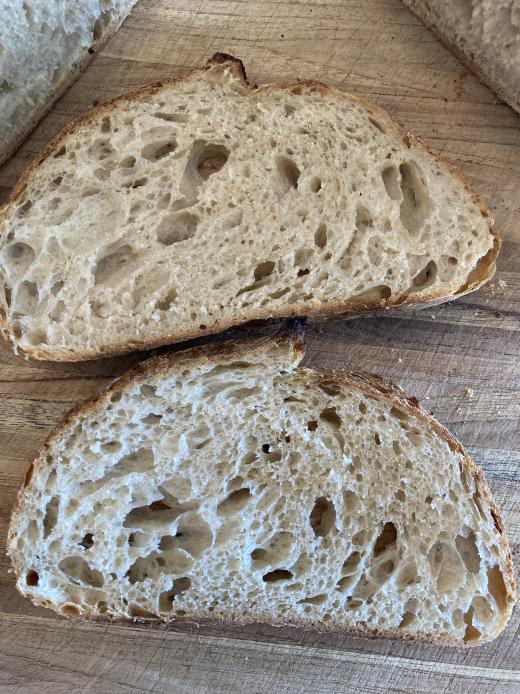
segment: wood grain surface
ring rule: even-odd
[[[517,570],[520,545],[520,270],[520,118],[474,78],[397,0],[330,0],[326,2],[287,1],[141,0],[121,29],[68,93],[60,100],[13,159],[0,170],[0,199],[4,199],[23,169],[62,127],[93,105],[150,82],[191,71],[218,50],[242,57],[253,83],[299,78],[318,79],[374,100],[403,125],[439,149],[466,174],[485,199],[505,240],[494,282],[474,294],[436,309],[354,321],[314,322],[308,327],[308,364],[372,371],[402,386],[408,394],[415,396],[458,436],[484,470],[505,521]],[[18,597],[5,555],[5,539],[11,505],[26,468],[49,432],[69,408],[95,393],[144,354],[77,365],[56,365],[24,361],[0,344],[0,692],[8,692],[330,692],[520,692],[520,609],[516,610],[506,631],[492,644],[466,651],[387,641],[328,636],[316,632],[255,626],[239,629],[190,625],[152,629],[71,623]]]

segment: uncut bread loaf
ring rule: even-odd
[[[0,4],[0,164],[11,155],[52,105],[75,80],[95,54],[118,28],[137,0],[76,0],[72,2],[65,0],[11,0]]]
[[[499,243],[484,207],[462,178],[412,135],[403,136],[382,109],[319,83],[305,82],[251,88],[239,60],[217,54],[206,67],[182,79],[155,85],[96,110],[61,135],[23,177],[0,216],[0,317],[5,335],[18,351],[39,359],[80,360],[188,339],[252,320],[298,315],[335,316],[376,309],[441,302],[477,288],[493,275]]]
[[[436,0],[403,0],[404,4],[418,16],[473,72],[515,110],[520,112],[520,3],[516,0]]]
[[[317,371],[297,366],[304,352],[299,336],[205,347],[159,358],[140,365],[98,397],[70,414],[50,437],[28,472],[11,520],[8,544],[19,590],[34,602],[69,616],[98,620],[223,620],[230,623],[262,622],[299,625],[340,632],[430,640],[443,644],[471,645],[492,639],[504,628],[516,599],[510,553],[500,516],[481,473],[457,441],[431,416],[397,390],[372,376],[338,371]]]

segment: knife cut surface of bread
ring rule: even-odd
[[[516,0],[403,0],[404,4],[411,10],[484,82],[515,110],[520,112],[520,2]]]
[[[0,217],[0,320],[15,349],[35,358],[73,361],[188,339],[252,320],[303,315],[335,316],[379,308],[441,302],[475,289],[492,276],[499,242],[481,202],[458,174],[411,135],[403,136],[384,111],[357,98],[316,83],[306,82],[252,88],[246,81],[240,61],[218,54],[206,67],[185,78],[153,86],[94,111],[59,137],[22,179]]]
[[[52,105],[78,76],[94,55],[117,29],[129,13],[137,0],[26,0],[10,0],[0,3],[0,164],[11,155]]]
[[[297,336],[205,347],[154,359],[136,368],[95,399],[69,415],[50,438],[28,472],[12,516],[8,544],[19,590],[34,602],[69,616],[101,620],[153,619],[167,621],[183,618],[299,625],[343,632],[431,640],[444,644],[471,645],[492,639],[504,628],[516,599],[510,553],[500,516],[481,472],[458,443],[436,420],[398,390],[371,376],[337,371],[317,371],[297,366],[304,354],[301,339]]]

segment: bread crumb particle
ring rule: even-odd
[[[463,391],[464,397],[466,397],[467,399],[471,399],[473,398],[475,393],[473,389],[471,388],[467,388]]]
[[[507,284],[504,279],[499,279],[489,285],[490,290],[493,295],[499,295],[504,294],[504,291],[507,286]]]

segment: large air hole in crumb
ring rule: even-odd
[[[185,113],[180,112],[172,113],[159,112],[155,112],[153,115],[154,117],[167,122],[184,123],[188,122],[189,116]]]
[[[508,605],[508,595],[503,575],[498,565],[495,565],[487,570],[488,585],[488,589],[495,601],[499,610],[502,612],[506,610]]]
[[[39,577],[38,573],[34,570],[31,570],[27,573],[26,578],[26,584],[31,587],[37,586],[39,582]]]
[[[380,132],[384,134],[386,131],[384,127],[381,122],[372,117],[368,117],[369,122]]]
[[[126,244],[121,245],[118,241],[103,249],[101,257],[97,261],[93,271],[95,284],[100,285],[112,284],[116,280],[126,277],[129,269],[135,260],[136,254],[133,250],[130,245]]]
[[[415,447],[420,448],[424,445],[425,442],[423,438],[421,433],[415,430],[405,432],[406,436]]]
[[[480,631],[474,627],[473,623],[473,607],[470,607],[464,616],[464,623],[466,624],[466,628],[465,633],[463,639],[465,643],[471,642],[479,639],[481,635]]]
[[[92,586],[93,587],[102,587],[104,582],[102,574],[97,569],[92,569],[86,561],[80,557],[76,557],[72,556],[62,560],[58,565],[61,571],[72,580],[76,584]]]
[[[365,206],[358,204],[356,208],[356,213],[355,224],[356,230],[362,234],[364,234],[368,227],[372,226],[373,220],[371,213],[369,211]]]
[[[456,547],[464,563],[467,570],[472,573],[478,573],[480,566],[480,557],[476,542],[476,537],[474,532],[469,529],[465,529],[468,531],[467,538],[461,535],[457,535],[455,542]]]
[[[375,558],[395,546],[397,539],[397,527],[391,522],[386,522],[374,545],[373,553]]]
[[[46,510],[43,522],[44,533],[44,537],[48,537],[52,531],[56,524],[59,510],[59,498],[55,496],[49,500],[46,506]]]
[[[133,585],[138,582],[142,582],[147,579],[156,580],[163,574],[184,573],[190,570],[193,564],[193,560],[188,554],[177,549],[173,548],[168,552],[163,553],[155,551],[150,552],[147,556],[139,556],[127,571],[125,575],[131,585]]]
[[[163,536],[159,545],[160,551],[168,551],[174,548],[178,548],[187,552],[195,558],[201,557],[205,550],[212,546],[213,534],[209,526],[204,520],[201,515],[195,512],[191,512],[182,515],[179,520],[175,536],[167,535]]]
[[[295,542],[294,537],[290,532],[284,531],[280,531],[273,536],[265,546],[254,549],[251,553],[251,557],[254,570],[270,565],[277,565],[288,560]]]
[[[345,440],[340,431],[341,427],[342,421],[335,407],[327,407],[320,414],[320,421],[325,422],[332,430],[334,437],[338,443],[341,450],[343,451],[345,447]]]
[[[396,579],[398,587],[402,588],[416,584],[422,580],[418,574],[417,567],[415,561],[411,561],[403,567],[400,571]]]
[[[223,517],[228,517],[237,513],[244,509],[251,499],[251,491],[247,488],[242,488],[232,492],[217,506],[217,514]]]
[[[95,23],[93,27],[92,34],[92,38],[94,42],[98,41],[102,36],[104,31],[108,26],[110,22],[111,18],[111,14],[109,10],[102,12],[100,16]],[[104,124],[107,119],[110,124],[110,120],[106,117],[103,121]]]
[[[91,533],[86,533],[82,539],[79,544],[85,548],[87,550],[91,548],[94,544],[93,534]]]
[[[148,527],[166,527],[182,513],[193,510],[199,506],[194,502],[180,503],[176,498],[168,494],[168,502],[164,496],[163,499],[154,501],[148,505],[134,508],[128,513],[123,522],[123,527],[128,528],[145,529]]]
[[[398,627],[398,628],[403,629],[407,628],[413,624],[417,619],[416,615],[412,612],[407,610],[404,612]]]
[[[4,293],[4,299],[6,304],[8,308],[11,306],[12,298],[12,292],[10,287],[5,284],[3,287]],[[1,306],[0,308],[0,314],[5,320],[6,316],[5,310]]]
[[[22,218],[26,216],[31,209],[32,207],[32,202],[31,200],[27,200],[25,201],[20,203],[17,207],[17,211],[16,213],[17,217],[21,217]]]
[[[433,575],[437,577],[437,589],[440,594],[449,593],[458,589],[464,582],[466,578],[466,574],[465,567],[456,548],[447,542],[437,541],[432,547],[428,553],[428,559],[431,569]]]
[[[96,139],[93,144],[89,146],[88,153],[97,161],[102,161],[112,156],[115,152],[115,150],[107,139]]]
[[[331,532],[335,525],[336,519],[336,513],[333,502],[325,497],[317,497],[309,518],[311,526],[316,537],[325,537]]]
[[[222,169],[228,160],[229,155],[229,151],[224,145],[207,144],[201,151],[199,154],[196,167],[199,175],[203,180],[205,180]]]
[[[314,241],[317,247],[321,249],[327,245],[327,227],[325,223],[321,223],[316,231],[314,235]]]
[[[365,305],[369,306],[379,304],[388,300],[391,296],[391,288],[386,285],[378,285],[373,287],[351,297],[347,300],[354,305]]]
[[[281,581],[285,581],[293,578],[293,573],[286,569],[276,569],[263,575],[263,581],[269,583],[277,582]]]
[[[298,602],[298,604],[306,604],[321,605],[326,602],[328,598],[328,594],[320,594],[301,599]]]
[[[276,167],[279,177],[281,190],[285,193],[297,188],[300,175],[300,171],[294,161],[289,157],[280,155],[275,158]]]
[[[437,265],[434,260],[430,260],[424,268],[419,272],[415,276],[412,281],[412,287],[417,290],[422,289],[429,287],[435,283],[437,276]]]
[[[327,422],[333,429],[337,430],[341,428],[342,421],[335,407],[328,407],[323,410],[320,414],[320,419]]]
[[[312,192],[315,193],[319,192],[322,186],[322,184],[321,180],[318,176],[314,176],[310,178],[309,183],[309,187]]]
[[[314,254],[313,248],[303,247],[296,250],[294,257],[294,266],[302,268],[306,266]]]
[[[134,156],[128,156],[119,161],[119,167],[122,168],[128,169],[133,168],[136,162],[136,160]]]
[[[198,223],[198,219],[194,215],[187,212],[167,216],[162,220],[157,228],[157,240],[162,244],[168,246],[178,242],[184,241],[193,237],[196,231]]]
[[[356,572],[361,560],[362,555],[359,551],[355,550],[350,554],[344,562],[342,566],[341,572],[342,576],[349,576]]]
[[[336,397],[340,395],[342,391],[340,386],[334,383],[330,382],[323,382],[318,384],[319,388],[328,395],[332,397]]]
[[[428,190],[422,171],[416,163],[412,161],[402,163],[399,168],[401,179],[400,185],[402,193],[402,201],[400,209],[400,216],[403,224],[411,235],[416,235],[421,229],[424,223],[431,213],[433,208],[433,203]]]
[[[211,144],[204,140],[196,140],[192,146],[186,164],[180,187],[180,192],[189,200],[195,200],[198,194],[198,189],[204,181],[221,170],[227,162],[229,155],[229,150],[225,146],[218,144]]]
[[[342,577],[338,580],[336,584],[336,588],[340,593],[344,593],[348,592],[352,589],[355,584],[357,579],[355,574],[347,575]]]
[[[162,415],[159,415],[151,413],[141,419],[142,423],[148,425],[152,425],[158,424],[160,423],[162,419]]]
[[[17,311],[23,314],[30,315],[34,313],[38,305],[39,295],[38,288],[36,283],[25,280],[18,287],[16,294],[15,304]]]
[[[343,493],[344,510],[348,513],[352,513],[358,506],[360,502],[359,498],[357,494],[351,490],[345,490]]]
[[[409,415],[403,411],[395,407],[392,407],[389,413],[392,418],[396,419],[403,424],[409,421]]]
[[[141,150],[141,156],[146,160],[154,162],[163,158],[174,152],[177,147],[177,143],[174,139],[169,139],[158,142],[150,143],[144,146]]]
[[[275,268],[275,263],[272,261],[265,261],[258,264],[254,271],[254,283],[241,289],[237,292],[237,296],[247,292],[254,291],[270,282],[270,278]]]
[[[23,273],[35,259],[35,251],[29,244],[22,242],[16,242],[7,246],[4,251],[5,264],[10,271],[16,273]]]
[[[156,617],[155,613],[152,612],[138,605],[133,604],[129,604],[128,609],[129,614],[132,618],[143,619],[152,619]]]
[[[176,301],[178,294],[176,288],[170,288],[164,296],[157,300],[156,305],[155,303],[157,309],[162,311],[166,311],[170,309]]]
[[[255,282],[259,282],[270,276],[274,270],[275,264],[273,261],[266,261],[261,263],[255,268],[254,272],[254,276]]]
[[[164,612],[173,609],[173,603],[176,597],[187,591],[191,586],[191,579],[188,577],[180,577],[182,578],[175,579],[170,590],[162,592],[159,597],[159,609]]]
[[[135,472],[144,472],[153,469],[154,461],[155,459],[153,451],[149,448],[142,447],[120,458],[115,465],[110,468],[109,475],[113,475],[115,474],[123,476]]]
[[[397,169],[394,165],[390,165],[383,169],[382,173],[382,177],[385,188],[387,193],[392,200],[398,201],[402,199],[402,196],[399,184],[398,177]]]

